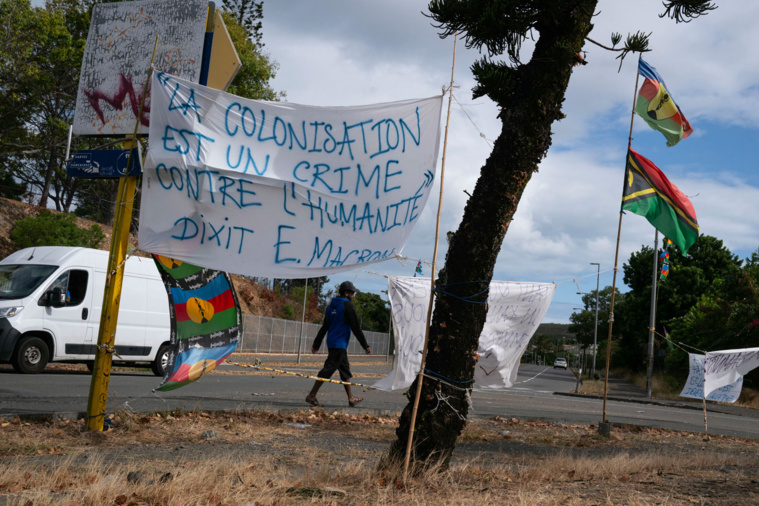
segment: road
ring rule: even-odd
[[[303,401],[313,382],[306,378],[284,375],[211,374],[192,384],[170,392],[153,392],[160,380],[145,372],[114,372],[111,378],[108,402],[109,410],[124,409],[140,412],[182,410],[253,410],[292,411],[309,408]],[[522,364],[514,388],[502,391],[475,390],[472,395],[473,409],[469,416],[488,418],[496,416],[571,424],[595,424],[602,420],[602,400],[585,396],[569,396],[576,386],[573,372],[549,367]],[[4,367],[0,372],[0,417],[50,415],[80,417],[86,410],[91,376],[85,372],[47,370],[40,375],[19,375]],[[697,403],[689,403],[690,408],[613,400],[607,401],[607,421],[614,423],[657,427],[701,433],[704,429],[703,412]],[[388,392],[355,387],[353,392],[365,398],[364,402],[355,408],[348,408],[344,390],[338,385],[327,384],[320,390],[319,399],[325,410],[348,410],[352,412],[394,416],[401,411],[407,402],[402,391]],[[733,409],[730,413],[708,412],[708,433],[759,439],[758,410]],[[312,361],[299,367],[299,372],[314,374],[320,365]],[[353,381],[370,385],[376,378],[355,377]],[[222,371],[239,372],[240,367],[222,366]],[[380,364],[379,369],[387,373],[391,367]],[[357,372],[361,367],[357,365],[352,368]]]

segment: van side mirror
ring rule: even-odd
[[[65,294],[62,288],[57,287],[45,293],[45,299],[46,303],[45,305],[53,307],[64,307],[66,304],[66,299]]]

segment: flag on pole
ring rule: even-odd
[[[635,107],[635,112],[642,117],[650,127],[661,132],[667,140],[667,146],[674,146],[682,139],[687,137],[692,133],[693,129],[674,100],[663,80],[656,70],[642,59],[639,59],[639,74],[644,77],[644,81],[639,91]]]
[[[673,244],[671,240],[665,237],[663,241],[663,250],[660,254],[661,269],[660,278],[662,281],[666,280],[669,274],[669,246]]]
[[[419,260],[417,265],[415,269],[414,277],[416,277],[417,274],[422,275],[422,271],[421,260]]]
[[[681,249],[684,255],[697,239],[699,230],[695,212],[691,202],[678,188],[667,179],[663,172],[650,161],[630,148],[628,153],[622,203],[622,209],[645,217],[656,228]]]
[[[226,273],[193,265],[160,255],[153,256],[168,293],[171,322],[171,349],[165,375],[157,390],[164,391],[178,388],[198,379],[220,364],[236,349],[241,331],[241,312],[231,279]]]

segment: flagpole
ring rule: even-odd
[[[436,262],[438,247],[443,191],[443,187],[448,134],[452,99],[452,91],[454,83],[454,76],[456,53],[456,46],[458,31],[454,37],[453,58],[449,94],[449,100],[445,130],[443,152],[441,162],[440,191],[436,222],[436,228],[431,270],[430,295],[428,307],[424,340],[419,373],[417,379],[416,393],[411,416],[404,465],[403,482],[406,483],[412,448],[416,419],[424,377],[424,371],[428,346],[429,332],[433,308],[436,268]]]
[[[654,336],[656,316],[657,295],[658,255],[658,229],[655,228],[654,252],[651,298],[648,350],[647,379],[646,396],[649,400],[652,396],[653,355],[654,351]]]
[[[605,374],[604,387],[603,404],[602,421],[599,425],[598,432],[605,435],[609,434],[609,426],[607,420],[607,409],[608,385],[610,365],[612,331],[614,318],[615,291],[618,268],[619,249],[621,234],[622,217],[625,213],[620,209],[613,273],[613,277],[610,306],[609,323],[607,343],[607,350]],[[630,127],[628,139],[628,151],[625,155],[625,159],[627,159],[631,145],[635,113],[635,105],[637,96],[639,79],[640,74],[638,69],[635,83]],[[640,64],[640,54],[639,56],[639,66]]]

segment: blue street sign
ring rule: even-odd
[[[131,169],[127,174],[127,162],[129,158],[129,149],[103,150],[82,150],[76,151],[67,166],[67,172],[70,177],[99,178],[111,178],[127,176],[136,176],[142,174],[141,157],[141,148],[133,148],[131,164]]]

